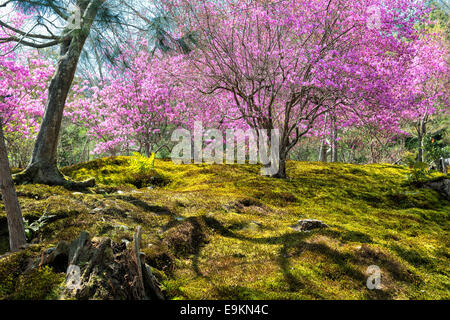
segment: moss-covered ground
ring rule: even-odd
[[[21,185],[17,189],[24,216],[31,222],[45,214],[55,216],[33,236],[35,244],[25,251],[0,259],[0,298],[18,299],[25,298],[36,299],[53,298],[64,276],[47,268],[23,274],[28,256],[38,256],[42,250],[56,245],[59,240],[74,240],[83,229],[97,236],[107,236],[116,241],[131,241],[136,225],[143,226],[143,250],[162,283],[166,296],[172,299],[450,299],[450,293],[450,218],[450,203],[433,190],[410,186],[407,182],[408,168],[389,165],[359,165],[289,162],[287,168],[289,180],[282,180],[260,177],[258,165],[176,165],[167,160],[156,160],[154,172],[133,158],[118,157],[101,159],[61,170],[66,176],[78,180],[96,178],[97,186],[81,193],[62,188],[37,185]],[[299,219],[319,219],[331,227],[309,232],[298,232],[291,228]],[[366,286],[367,268],[374,264],[381,268],[381,290],[369,290]],[[7,250],[6,221],[4,208],[0,207],[0,255]]]

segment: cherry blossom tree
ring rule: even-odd
[[[409,106],[403,110],[401,117],[408,120],[413,123],[417,135],[418,145],[418,162],[424,162],[423,140],[427,132],[427,125],[431,121],[432,117],[440,113],[450,115],[450,102],[446,93],[449,93],[448,75],[450,71],[447,59],[448,55],[448,47],[445,43],[442,35],[436,34],[424,34],[415,44],[415,54],[406,73],[403,86],[398,89],[400,98]]]
[[[0,179],[2,199],[4,203],[7,216],[11,251],[17,251],[26,243],[26,239],[22,215],[11,174],[4,134],[4,130],[8,132],[16,132],[27,138],[31,133],[29,128],[34,125],[37,116],[42,115],[43,109],[43,97],[46,92],[46,84],[52,72],[45,61],[38,59],[32,54],[24,54],[20,59],[14,51],[12,44],[1,44],[0,49]],[[13,23],[20,25],[24,20],[18,19]],[[0,30],[0,39],[3,35]]]
[[[188,90],[180,90],[180,85],[175,82],[170,72],[176,65],[176,61],[172,61],[171,57],[153,52],[148,47],[147,41],[136,41],[125,44],[121,56],[117,60],[122,62],[107,69],[108,77],[97,86],[93,87],[85,85],[73,87],[72,101],[68,106],[66,114],[75,123],[83,125],[88,129],[88,135],[98,141],[94,154],[109,153],[113,155],[133,151],[149,156],[159,148],[167,141],[170,129],[185,123],[187,108],[184,95]]]
[[[321,116],[334,111],[340,112],[351,109],[398,110],[403,107],[397,103],[391,89],[393,77],[400,76],[411,52],[411,47],[408,42],[418,37],[414,25],[423,19],[427,11],[421,1],[403,0],[381,1],[376,0],[354,1],[266,1],[262,0],[244,1],[219,1],[167,0],[165,8],[178,23],[178,33],[194,35],[196,44],[187,56],[189,66],[181,77],[206,95],[222,97],[222,101],[230,101],[229,105],[223,106],[229,119],[245,122],[250,128],[269,129],[279,128],[281,133],[279,158],[281,167],[276,177],[286,178],[285,163],[290,150],[295,146],[301,137],[309,133]]]

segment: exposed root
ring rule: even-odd
[[[31,165],[22,172],[18,173],[13,176],[14,183],[18,185],[23,184],[43,184],[53,186],[62,186],[70,190],[83,190],[95,186],[95,179],[91,179],[84,181],[74,181],[69,179],[62,174],[56,167],[44,168],[40,166],[35,165]]]

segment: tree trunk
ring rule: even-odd
[[[332,126],[333,124],[332,131],[332,145],[331,162],[335,163],[338,162],[338,150],[337,141],[338,137],[337,134],[336,117],[333,117],[333,119]]]
[[[320,149],[319,152],[319,162],[327,162],[327,156],[328,148],[326,144],[325,139],[323,139],[321,143]]]
[[[57,149],[63,113],[67,97],[74,78],[80,56],[94,20],[100,7],[104,0],[94,0],[86,2],[78,1],[82,12],[83,19],[81,23],[81,30],[74,31],[76,35],[61,44],[60,51],[60,56],[55,73],[50,83],[47,104],[40,130],[35,145],[31,161],[26,170],[15,177],[16,183],[22,183],[27,182],[54,185],[62,185],[71,188],[81,188],[93,186],[95,181],[91,180],[81,183],[66,180],[57,168]],[[66,29],[62,35],[69,33],[71,29]]]
[[[147,140],[144,144],[145,152],[146,156],[149,157],[151,156],[151,147],[149,142]]]
[[[285,150],[286,147],[282,145],[279,154],[279,168],[278,173],[274,174],[272,177],[274,178],[285,179],[287,178],[286,169],[286,162],[288,154],[288,151]],[[272,165],[270,164],[267,166],[269,167]]]
[[[321,141],[321,143],[319,151],[318,161],[321,162],[327,162],[327,154],[328,148],[326,144],[326,138],[324,137]],[[325,128],[328,120],[328,114],[329,113],[325,114]]]
[[[336,144],[335,144],[333,148],[332,157],[332,162],[334,163],[338,162],[338,150]]]
[[[420,162],[424,162],[423,147],[423,135],[419,134],[418,137],[418,156],[417,161]]]
[[[5,142],[3,132],[3,126],[2,119],[0,119],[0,187],[7,217],[9,236],[10,248],[11,252],[17,251],[26,244],[26,238],[23,220],[17,196],[11,174]]]
[[[85,155],[87,150],[88,150],[89,139],[90,138],[86,137],[86,140],[80,156],[79,161],[80,162],[84,162],[86,157]]]
[[[286,169],[286,158],[280,158],[279,169],[279,171],[277,175],[275,175],[276,178],[285,179],[287,178]]]
[[[425,119],[421,119],[418,125],[417,132],[418,130],[418,157],[417,161],[420,162],[424,162],[424,155],[423,140],[426,133],[426,121]]]

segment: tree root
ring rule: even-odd
[[[52,168],[47,168],[47,170],[43,170],[42,168],[35,165],[31,165],[22,172],[13,175],[13,180],[16,185],[27,184],[41,184],[53,186],[62,186],[67,189],[70,190],[80,191],[95,186],[95,179],[91,179],[84,181],[74,181],[64,176],[56,167]]]

